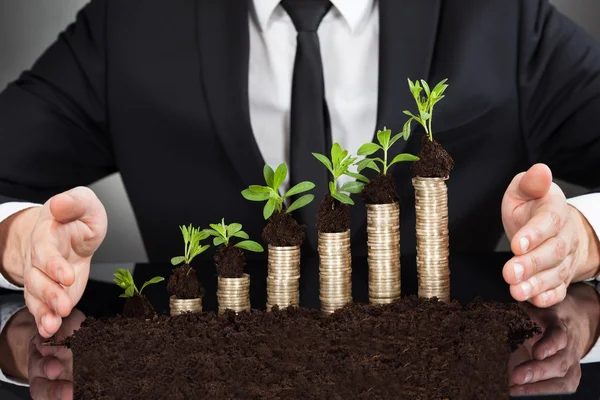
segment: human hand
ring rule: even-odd
[[[107,216],[103,206],[91,189],[79,187],[53,197],[40,208],[26,210],[19,218],[28,218],[31,235],[24,235],[20,244],[23,254],[23,276],[25,300],[28,308],[34,316],[40,335],[47,338],[56,333],[61,325],[62,318],[67,317],[80,299],[87,283],[91,258],[104,239],[107,229]]]
[[[35,319],[26,308],[22,308],[10,318],[4,327],[0,335],[0,368],[5,375],[14,379],[27,380],[28,358],[28,348],[30,340],[37,334]]]
[[[502,220],[515,257],[507,262],[503,270],[504,279],[510,286],[511,295],[518,301],[528,301],[539,307],[549,307],[563,300],[566,294],[568,285],[572,282],[592,277],[598,266],[598,254],[592,254],[590,243],[597,240],[587,220],[574,208],[568,205],[564,193],[553,181],[550,169],[542,164],[535,164],[528,172],[517,175],[507,189],[502,204]]]
[[[540,309],[524,303],[524,307],[530,316],[542,329],[543,333],[527,341],[511,355],[509,363],[510,394],[514,396],[523,395],[562,394],[577,392],[581,377],[581,371],[580,362],[597,340],[595,327],[600,313],[600,302],[594,287],[583,284],[569,287],[569,292],[564,301],[550,308]]]
[[[30,387],[30,394],[34,400],[72,400],[74,396],[73,375],[73,355],[71,350],[65,347],[57,346],[42,346],[43,338],[37,334],[31,341],[29,348],[29,361],[28,376]],[[54,342],[58,342],[73,334],[73,332],[79,328],[85,317],[80,311],[75,309],[70,316],[66,318],[54,338]]]

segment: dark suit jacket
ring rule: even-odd
[[[259,239],[263,223],[260,203],[248,203],[239,192],[250,184],[261,183],[263,161],[251,131],[248,102],[248,0],[94,0],[48,51],[0,96],[0,193],[8,198],[42,201],[56,193],[78,185],[87,185],[118,170],[122,175],[151,261],[160,261],[180,253],[182,245],[177,225],[191,222],[203,226],[222,218],[242,223],[254,239]],[[536,162],[548,163],[556,177],[593,188],[600,180],[600,46],[544,0],[380,0],[380,53],[378,122],[373,131],[386,125],[398,133],[406,119],[401,110],[416,108],[405,79],[425,78],[432,82],[451,78],[447,98],[438,105],[434,123],[435,137],[455,159],[456,167],[449,182],[451,251],[491,251],[502,233],[500,206],[504,191],[514,175]],[[414,197],[409,166],[399,164],[393,170],[401,197],[402,252],[415,252]],[[352,214],[354,254],[366,253],[365,207],[359,202]],[[400,141],[395,150],[418,154],[422,132],[418,128],[407,143]]]

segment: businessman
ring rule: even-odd
[[[546,307],[563,300],[569,283],[594,278],[599,274],[600,201],[597,193],[569,200],[552,181],[554,176],[595,190],[600,184],[600,45],[543,0],[247,0],[180,0],[93,0],[41,58],[0,96],[0,234],[0,271],[6,287],[23,290],[41,335],[52,336],[80,298],[86,284],[91,258],[106,234],[107,218],[100,200],[85,186],[116,171],[121,173],[151,261],[164,261],[180,248],[176,225],[192,222],[203,226],[222,217],[242,222],[252,236],[258,237],[264,223],[259,205],[243,200],[240,189],[262,181],[262,164],[290,164],[290,184],[307,179],[317,183],[317,200],[327,191],[326,174],[309,153],[327,153],[328,144],[336,141],[353,153],[385,125],[399,132],[405,120],[402,110],[415,108],[405,79],[451,80],[447,98],[437,106],[433,136],[453,157],[457,165],[449,182],[451,251],[456,252],[492,251],[503,231],[508,234],[515,257],[505,264],[503,275],[515,299]],[[401,199],[402,252],[415,252],[414,199],[408,166],[395,165],[393,172]],[[353,252],[366,254],[365,209],[360,203],[352,211]],[[318,201],[299,216],[308,227],[308,251],[315,248],[314,216]],[[396,150],[417,154],[423,132],[416,128],[407,142],[399,141]]]

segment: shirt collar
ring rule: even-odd
[[[354,31],[358,28],[368,15],[373,6],[374,0],[330,0],[334,7],[340,12],[352,31]],[[279,4],[281,0],[253,0],[254,8],[259,25],[262,31],[266,30],[270,19]]]

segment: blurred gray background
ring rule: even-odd
[[[3,90],[7,83],[15,79],[23,69],[28,68],[50,43],[54,41],[58,33],[74,20],[75,14],[89,0],[0,0],[0,90]],[[142,262],[147,259],[134,216],[119,175],[114,175],[93,185],[94,189],[106,207],[109,217],[109,231],[105,241],[95,258],[94,262]],[[554,0],[553,3],[563,12],[579,23],[600,41],[600,0]],[[577,195],[580,191],[576,188],[565,185],[564,188],[568,195]],[[499,249],[508,249],[504,240],[499,246]]]

